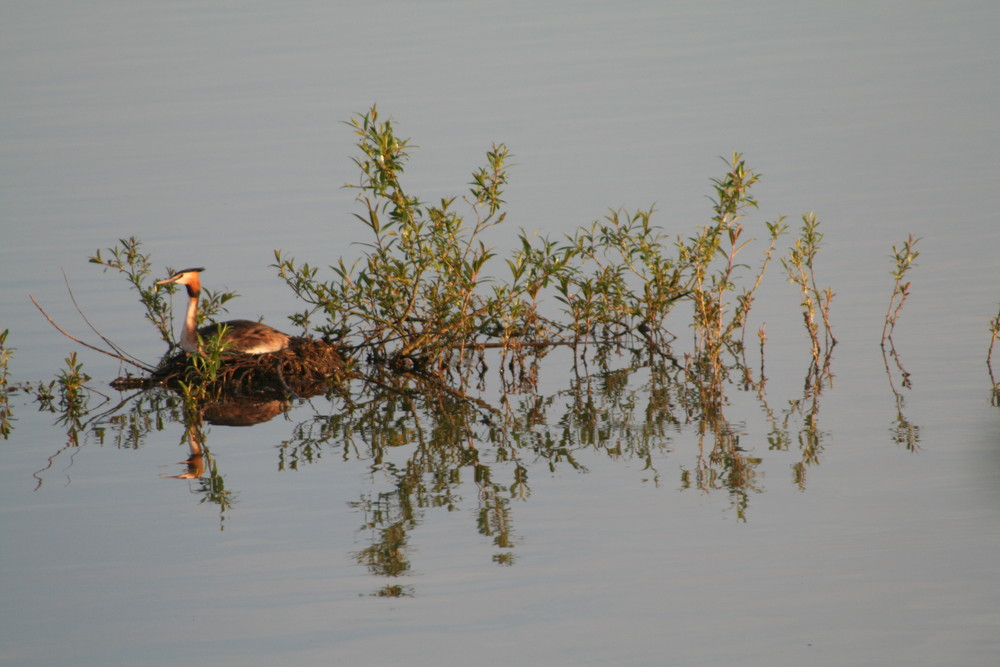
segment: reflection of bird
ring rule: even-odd
[[[203,268],[189,268],[176,273],[167,279],[156,282],[157,285],[174,283],[186,286],[189,299],[186,315],[181,335],[180,347],[188,353],[194,353],[199,351],[198,337],[207,338],[215,335],[219,328],[224,326],[226,330],[223,341],[227,342],[229,351],[247,354],[261,354],[279,351],[288,347],[290,336],[262,323],[248,320],[232,320],[197,328],[197,317],[198,301],[201,289],[199,275]]]

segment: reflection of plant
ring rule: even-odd
[[[0,335],[0,435],[7,439],[12,429],[13,411],[9,404],[9,396],[11,389],[8,385],[9,371],[8,365],[14,351],[6,345],[6,340],[9,332],[6,328]]]
[[[190,450],[185,472],[171,477],[195,480],[195,493],[200,496],[200,502],[218,505],[220,514],[220,530],[224,525],[227,513],[235,503],[235,494],[226,488],[225,480],[204,442],[206,437],[202,414],[205,402],[190,403],[167,391],[157,388],[135,393],[109,409],[102,404],[97,407],[91,405],[91,391],[83,384],[90,379],[82,370],[82,366],[71,354],[57,379],[48,385],[34,387],[39,410],[58,414],[57,422],[67,430],[67,442],[48,458],[47,465],[34,473],[37,483],[36,490],[42,486],[46,473],[52,469],[57,459],[68,451],[74,451],[86,442],[96,442],[103,445],[110,444],[119,449],[140,449],[150,433],[165,430],[172,423],[184,424],[182,441]]]
[[[993,387],[991,401],[994,406],[1000,406],[1000,386],[994,378],[992,363],[992,358],[995,344],[997,339],[1000,334],[1000,311],[997,316],[990,320],[990,324],[991,338],[987,358],[987,365],[990,377]]]
[[[131,394],[117,406],[94,421],[94,428],[100,430],[100,443],[110,444],[119,449],[138,449],[144,445],[148,434],[152,432],[162,431],[169,424],[175,422],[184,422],[184,414],[176,396],[166,391],[155,389]]]
[[[784,421],[785,427],[784,440],[789,443],[792,429],[788,427],[791,417],[798,416],[801,420],[801,426],[795,435],[802,458],[792,466],[793,481],[800,490],[804,490],[806,486],[808,467],[820,464],[820,455],[823,451],[826,433],[819,428],[818,420],[820,408],[820,399],[824,386],[824,377],[821,373],[810,383],[808,375],[801,398],[789,401],[789,407],[785,412]]]
[[[174,476],[178,478],[190,478],[195,480],[196,486],[192,491],[200,497],[199,504],[217,505],[219,512],[219,530],[224,531],[227,514],[236,503],[236,494],[226,487],[226,480],[219,470],[217,460],[211,455],[205,442],[206,437],[199,409],[184,408],[186,417],[184,437],[189,448],[189,458],[184,462],[188,467],[189,473]]]
[[[404,497],[382,493],[375,498],[365,497],[353,505],[365,515],[364,527],[370,534],[370,545],[355,554],[355,561],[366,566],[373,575],[395,577],[404,575],[409,571],[411,566],[406,554],[408,542],[408,530],[416,524],[415,518],[412,514],[412,508],[404,503],[394,507]]]
[[[80,434],[92,429],[98,436],[101,429],[93,424],[97,417],[86,419],[91,414],[90,397],[91,391],[84,385],[92,378],[83,371],[83,364],[78,361],[75,352],[65,359],[66,367],[60,371],[55,380],[47,385],[40,383],[35,387],[35,399],[39,406],[39,410],[51,412],[59,415],[55,422],[66,430],[66,444],[50,457],[46,467],[33,474],[37,481],[36,491],[42,484],[42,473],[52,467],[56,458],[63,452],[81,446]]]
[[[491,544],[489,558],[500,567],[516,564],[520,541],[516,529],[516,505],[530,498],[529,477],[540,467],[543,476],[559,470],[585,471],[594,456],[637,463],[639,481],[663,486],[662,460],[667,456],[680,456],[679,488],[726,495],[738,519],[748,521],[753,495],[763,490],[763,478],[758,472],[767,453],[742,433],[746,429],[726,419],[727,402],[722,385],[705,378],[693,383],[686,369],[663,357],[653,365],[641,364],[571,379],[569,387],[548,397],[531,391],[518,396],[502,416],[442,388],[436,381],[384,373],[381,386],[361,382],[352,392],[330,397],[328,414],[316,414],[295,426],[289,439],[278,448],[279,469],[290,471],[327,460],[361,461],[371,469],[372,485],[353,505],[363,517],[360,535],[364,542],[353,556],[374,575],[391,578],[375,595],[413,595],[413,587],[398,585],[399,578],[413,572],[413,538],[430,508],[472,510],[473,528]],[[234,495],[206,447],[200,412],[185,408],[185,402],[162,390],[153,390],[100,415],[89,427],[121,446],[140,446],[146,434],[173,422],[185,423],[183,440],[192,447],[186,473],[173,476],[191,478],[200,503],[218,506],[222,528],[233,510]],[[819,396],[809,386],[805,396],[772,422],[775,438],[787,444],[798,440],[803,461],[794,467],[796,483],[804,488],[806,466],[819,464],[823,434],[818,426]],[[77,364],[64,372],[68,378],[83,372]],[[794,415],[802,415],[801,428],[789,423]]]

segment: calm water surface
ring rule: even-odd
[[[485,490],[462,468],[449,506],[419,506],[403,552],[410,569],[401,577],[374,576],[356,557],[373,542],[364,507],[393,489],[392,465],[404,465],[417,446],[404,434],[377,467],[334,436],[310,463],[289,464],[297,426],[330,418],[338,406],[316,399],[254,428],[208,427],[207,440],[234,504],[224,511],[180,475],[186,454],[184,426],[168,419],[133,448],[93,434],[65,451],[66,429],[24,395],[14,396],[15,430],[0,448],[0,662],[13,665],[350,664],[993,664],[1000,651],[1000,410],[990,404],[987,321],[997,313],[1000,229],[991,195],[1000,177],[997,120],[1000,115],[1000,9],[993,2],[854,2],[819,8],[796,3],[601,2],[425,3],[6,3],[0,24],[1,329],[10,329],[13,382],[49,380],[76,349],[99,392],[122,371],[113,361],[78,348],[51,328],[27,300],[30,293],[76,335],[91,336],[71,305],[61,269],[89,318],[140,359],[156,360],[163,350],[123,281],[85,262],[92,252],[133,234],[158,266],[208,266],[205,283],[242,293],[230,312],[287,328],[284,316],[298,308],[269,265],[275,248],[316,265],[331,263],[363,238],[352,219],[353,137],[342,121],[376,103],[417,146],[406,183],[426,201],[460,193],[492,141],[507,142],[517,162],[507,194],[510,226],[559,234],[601,217],[609,207],[658,205],[657,222],[672,234],[688,234],[710,216],[709,179],[723,173],[718,156],[740,150],[763,175],[754,222],[816,210],[827,237],[817,265],[820,283],[835,288],[833,376],[816,413],[819,453],[802,467],[803,415],[789,402],[800,398],[809,359],[794,292],[775,270],[765,284],[751,326],[767,322],[768,405],[788,418],[789,450],[768,451],[770,424],[758,399],[732,387],[727,413],[748,456],[763,459],[743,512],[728,492],[684,489],[684,475],[698,466],[698,433],[684,424],[660,432],[647,459],[605,440],[570,439],[577,467],[521,452],[529,489],[507,489],[511,544],[500,547],[476,528]],[[877,343],[891,287],[889,250],[912,233],[924,240],[896,340],[914,387],[903,392],[905,417],[918,428],[916,452],[893,441],[898,411]],[[554,395],[570,387],[566,360],[555,354],[543,368],[543,393]],[[613,434],[644,427],[642,409],[609,425]],[[562,434],[559,396],[539,430]],[[493,477],[509,487],[515,463],[496,462]],[[395,584],[408,596],[388,599],[373,594]],[[506,230],[492,240],[503,250],[514,236]],[[629,384],[643,403],[641,374]]]

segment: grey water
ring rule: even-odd
[[[133,355],[154,362],[165,350],[124,281],[86,261],[90,255],[134,234],[160,269],[206,265],[205,284],[241,293],[230,312],[289,329],[285,316],[301,309],[270,266],[275,249],[321,267],[356,254],[365,237],[354,218],[355,138],[344,121],[376,104],[416,146],[405,183],[426,202],[464,193],[491,142],[504,142],[514,154],[506,227],[490,240],[503,252],[519,228],[559,236],[617,209],[656,206],[655,222],[671,235],[688,235],[711,217],[710,184],[734,150],[762,175],[753,222],[816,211],[826,236],[816,265],[820,284],[834,288],[832,381],[818,400],[819,452],[797,439],[784,451],[769,446],[770,425],[757,400],[733,387],[727,411],[748,456],[762,459],[743,512],[725,489],[684,484],[702,456],[696,431],[684,424],[663,434],[648,459],[616,453],[613,443],[575,443],[576,467],[525,458],[529,490],[509,490],[512,544],[502,548],[476,526],[484,491],[465,470],[452,505],[419,507],[404,548],[409,568],[397,578],[373,575],[357,557],[372,541],[363,507],[392,485],[386,469],[350,455],[348,441],[334,437],[314,460],[287,465],[297,426],[332,410],[317,398],[254,427],[210,426],[207,439],[234,502],[226,511],[205,500],[197,481],[176,479],[186,455],[184,425],[169,420],[134,447],[92,434],[68,447],[66,429],[27,394],[13,393],[14,430],[0,447],[0,662],[13,665],[346,664],[356,665],[521,664],[993,664],[1000,649],[1000,417],[986,363],[990,318],[997,316],[1000,227],[992,194],[1000,177],[1000,7],[990,2],[518,2],[5,3],[0,10],[0,330],[9,329],[11,382],[49,381],[75,350],[109,407],[121,399],[107,384],[127,369],[57,333],[28,300],[29,294],[74,335],[93,340],[66,287],[92,322]],[[792,403],[800,398],[809,355],[795,291],[773,266],[751,318],[753,331],[766,322],[769,404],[805,434]],[[878,342],[892,286],[890,250],[912,234],[922,239],[895,342],[913,387],[891,385]],[[557,394],[572,381],[564,359],[555,357],[541,368],[544,389]],[[417,445],[403,431],[392,461],[403,463]],[[901,415],[913,427],[914,447],[898,441]],[[402,598],[373,595],[391,584],[405,588]]]

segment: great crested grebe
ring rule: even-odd
[[[199,334],[203,339],[215,335],[221,325],[227,327],[224,339],[228,344],[228,351],[246,354],[262,354],[274,352],[287,348],[289,344],[290,336],[271,327],[258,322],[240,319],[211,324],[197,329],[197,318],[198,302],[201,290],[199,274],[205,268],[189,268],[176,273],[168,279],[157,281],[156,285],[175,283],[186,286],[189,300],[179,346],[186,352],[195,353],[199,351]]]

